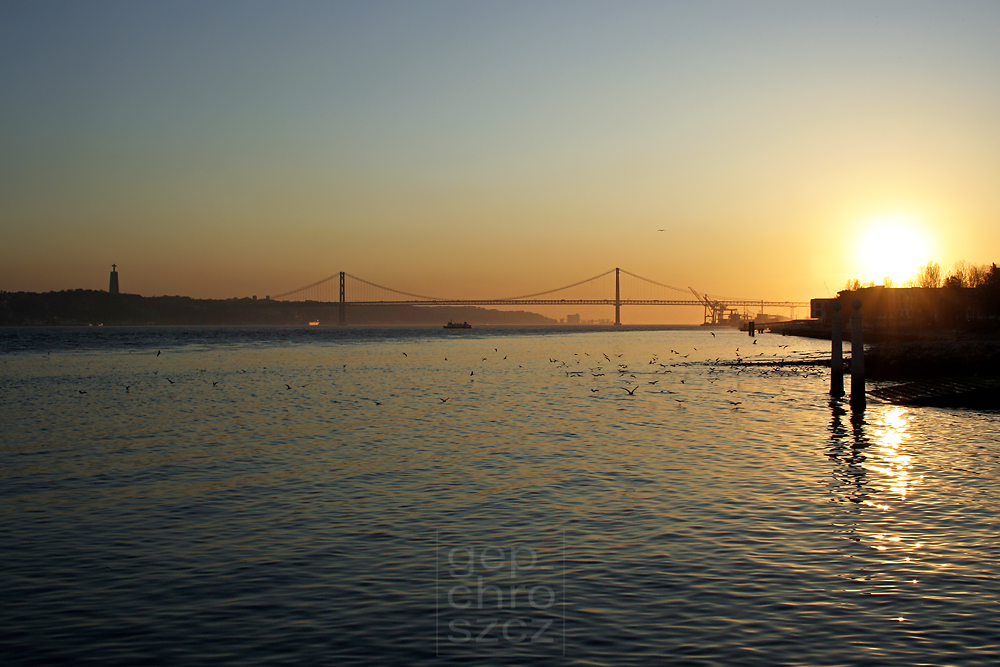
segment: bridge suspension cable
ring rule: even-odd
[[[355,280],[370,286],[390,292],[416,298],[429,300],[432,301],[445,301],[448,299],[415,294],[395,289],[382,286],[358,277],[348,273],[344,275]]]
[[[344,276],[352,279],[358,282],[387,292],[430,301],[443,301],[448,300],[435,297],[415,294],[404,291],[386,287],[372,282],[345,272]],[[302,287],[273,296],[274,299],[281,299],[289,296],[303,293],[314,288],[321,287],[330,282],[339,280],[340,274],[338,273]]]
[[[581,281],[562,287],[541,292],[515,297],[508,297],[502,300],[513,300],[526,299],[549,294],[569,289],[598,279],[615,272],[615,268],[611,270]]]
[[[327,282],[339,278],[339,272],[338,274],[334,274],[323,279],[302,287],[280,294],[274,296],[273,299],[280,299],[290,295],[298,293],[322,285]]]
[[[628,275],[634,278],[666,288],[687,294],[689,290],[680,288],[663,283],[640,276],[623,269],[620,269],[621,273]]]

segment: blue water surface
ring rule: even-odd
[[[993,665],[1000,654],[999,524],[1000,420],[994,412],[900,408],[872,401],[862,414],[829,399],[824,368],[796,363],[826,350],[827,342],[708,329],[643,330],[498,328],[451,332],[435,328],[100,328],[0,329],[0,592],[0,654],[4,665],[92,664],[583,665]]]

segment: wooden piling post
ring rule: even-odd
[[[830,395],[836,397],[844,396],[843,369],[842,326],[841,304],[835,301],[832,305],[833,313],[831,319],[831,378]]]
[[[852,328],[851,335],[852,352],[851,369],[851,391],[850,402],[853,407],[863,409],[866,405],[865,382],[864,353],[862,318],[860,311],[863,303],[859,300],[855,300],[851,303],[854,310],[851,319]]]

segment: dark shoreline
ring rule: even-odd
[[[1000,337],[986,337],[971,339],[948,339],[913,341],[879,342],[865,347],[865,365],[868,378],[875,380],[917,380],[965,376],[1000,376]]]
[[[220,300],[173,296],[148,297],[134,294],[115,294],[94,290],[68,290],[45,293],[17,292],[0,292],[0,326],[296,326],[318,321],[321,325],[337,325],[341,320],[340,304],[305,300],[300,302],[250,298]],[[344,307],[345,323],[351,325],[413,325],[440,326],[449,321],[466,321],[474,325],[553,325],[559,323],[541,314],[524,311],[506,311],[467,306],[437,306],[409,305],[364,306],[348,305]]]
[[[981,327],[977,330],[912,329],[905,331],[865,331],[865,376],[868,381],[890,383],[869,389],[867,393],[880,400],[898,405],[957,408],[984,410],[1000,410],[1000,332]],[[830,331],[817,322],[798,322],[779,329],[781,334],[830,340]],[[845,357],[844,374],[850,375],[850,352]]]
[[[966,376],[1000,376],[1000,325],[993,322],[986,322],[964,329],[922,328],[892,329],[867,328],[864,332],[866,377],[873,380],[914,380]],[[830,340],[830,326],[814,320],[788,322],[771,327],[770,334]],[[850,327],[844,326],[843,341],[851,341]]]

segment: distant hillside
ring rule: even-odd
[[[222,300],[195,299],[181,296],[148,297],[91,290],[69,290],[57,292],[38,293],[22,292],[0,292],[0,326],[47,325],[296,325],[318,320],[325,325],[338,323],[339,309],[337,304],[314,302],[288,302],[245,298]],[[555,320],[536,313],[521,311],[502,311],[475,307],[405,306],[346,306],[347,324],[378,325],[406,324],[419,325],[442,325],[450,320],[474,324],[557,324]]]

